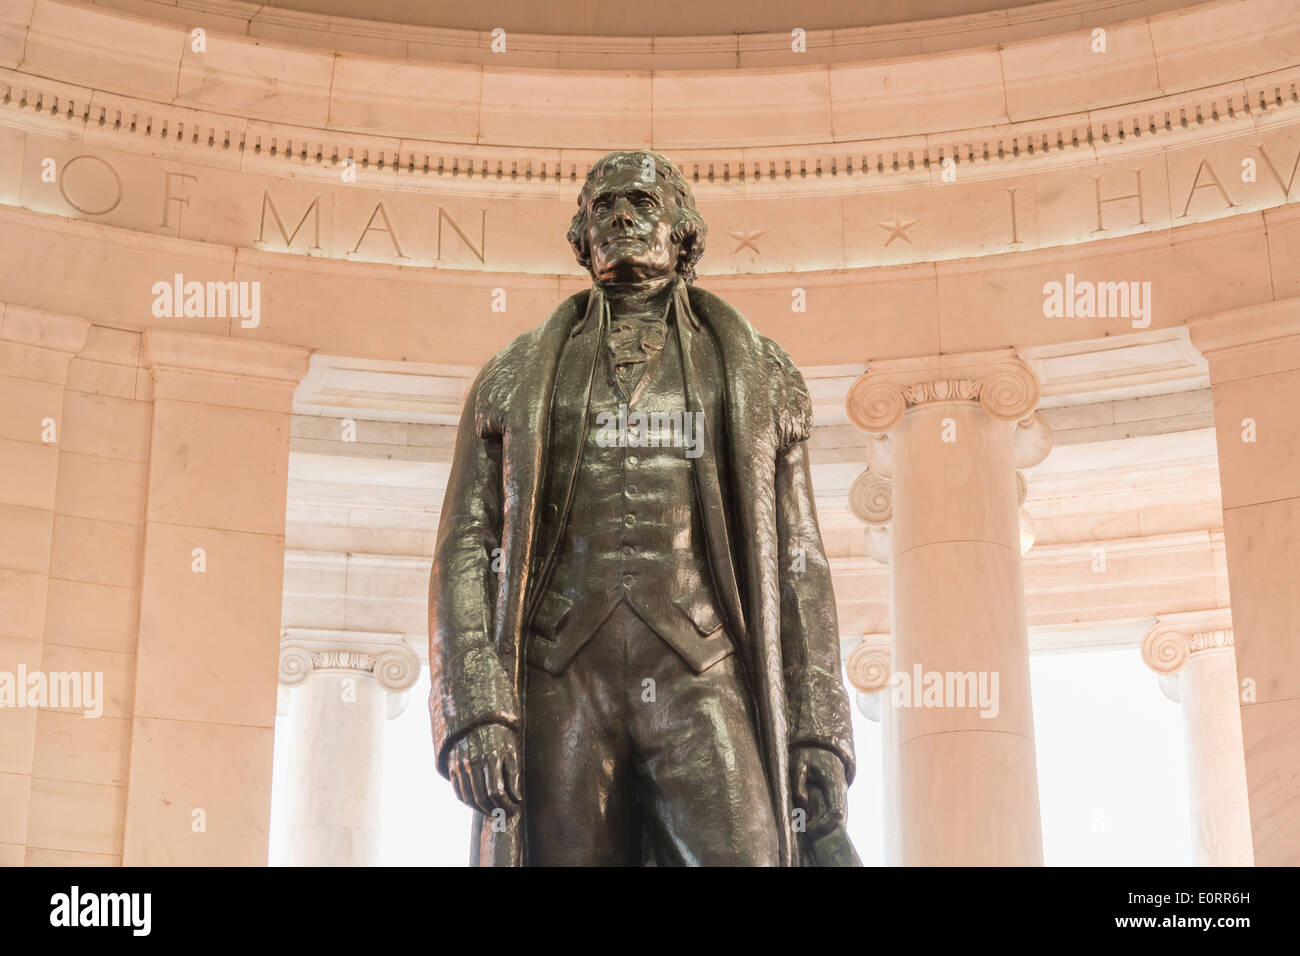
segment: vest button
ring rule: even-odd
[[[635,579],[633,575],[628,574],[623,576],[622,582],[625,587],[631,588],[635,584]]]
[[[635,495],[637,492],[637,486],[633,485],[629,485],[626,490],[628,494]]]
[[[638,457],[634,455],[631,455],[627,457],[626,461],[629,466],[633,466],[637,465],[639,461]]]
[[[628,528],[635,526],[636,522],[636,517],[630,514],[625,517],[625,524]]]

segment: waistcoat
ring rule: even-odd
[[[528,662],[559,675],[622,600],[693,668],[701,672],[733,651],[716,604],[694,481],[694,458],[708,439],[704,424],[687,412],[680,347],[675,322],[669,322],[664,349],[647,366],[636,399],[630,405],[616,385],[611,360],[602,342],[593,380],[585,439],[580,428],[555,428],[555,420],[583,415],[583,394],[557,392],[553,400],[549,474],[544,486],[544,513],[554,515],[562,505],[567,486],[558,479],[573,463],[582,440],[582,459],[577,472],[570,511],[547,584],[532,621]]]

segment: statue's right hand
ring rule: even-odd
[[[453,745],[448,758],[449,776],[458,799],[489,817],[498,808],[510,816],[517,812],[522,802],[522,790],[517,735],[509,728],[499,724],[486,724],[468,731]]]

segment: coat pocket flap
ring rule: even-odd
[[[724,623],[719,615],[714,603],[708,594],[700,593],[675,602],[678,607],[694,625],[701,635],[707,637],[715,633]]]
[[[563,625],[572,607],[572,602],[557,592],[548,590],[545,594],[534,615],[532,626],[536,631],[549,638],[553,638]]]

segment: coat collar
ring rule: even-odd
[[[582,316],[573,326],[569,333],[570,337],[575,337],[587,330],[592,330],[610,322],[610,308],[608,299],[601,284],[594,281]],[[701,324],[691,305],[686,282],[682,277],[678,275],[668,299],[666,318],[669,312],[674,313],[680,325],[684,322],[694,332],[700,330]]]

